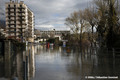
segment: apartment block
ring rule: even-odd
[[[15,0],[15,1],[10,0],[10,2],[7,2],[6,5],[6,27],[8,35],[8,38],[12,39],[16,39],[20,41],[26,41],[33,42],[34,40],[34,15],[32,11],[26,6],[28,5],[25,5],[23,1],[18,2],[18,1]]]

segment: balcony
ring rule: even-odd
[[[25,17],[25,15],[17,15],[17,17]]]
[[[24,33],[24,31],[15,31],[18,33]]]
[[[18,23],[20,24],[16,24],[19,25],[28,25],[25,23]]]
[[[6,13],[15,13],[15,11],[8,11],[7,9]]]
[[[7,29],[16,29],[16,27],[10,27]]]
[[[18,29],[22,27],[17,25],[16,28],[18,28]]]
[[[13,24],[9,23],[8,26],[15,25],[15,23],[11,23]]]
[[[15,26],[13,25],[9,26],[6,27],[10,28],[15,28]]]
[[[27,24],[23,21],[18,21],[15,23],[19,25],[20,24]]]
[[[18,7],[18,9],[26,9],[23,7]]]
[[[8,33],[16,33],[16,31],[8,31]]]
[[[20,17],[16,17],[16,19],[25,19],[25,16],[18,16]]]
[[[15,21],[15,19],[8,19],[5,21],[12,22],[10,21]]]
[[[25,13],[25,11],[16,11],[19,13]]]
[[[25,26],[21,25],[23,26],[18,25],[17,28],[20,29],[25,29],[27,27]]]
[[[25,19],[25,16],[21,16],[23,15],[20,16],[20,15],[15,19],[19,20],[20,19]]]
[[[16,9],[16,7],[7,7],[7,9]]]
[[[18,32],[16,35],[20,35]]]
[[[15,15],[7,15],[7,17],[15,17]]]
[[[23,31],[18,30],[15,32],[21,33]]]
[[[25,21],[25,19],[16,19],[19,21]]]
[[[17,20],[16,24],[20,24],[19,20],[18,22]]]
[[[10,20],[8,24],[15,24],[17,22],[11,21]]]

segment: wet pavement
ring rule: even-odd
[[[0,56],[0,80],[40,80],[100,80],[98,79],[88,79],[85,77],[92,76],[118,76],[118,79],[111,79],[114,80],[120,80],[119,76],[120,74],[120,57],[116,57],[114,58],[112,54],[109,52],[99,50],[95,49],[91,52],[91,51],[87,49],[83,50],[82,54],[77,48],[72,49],[60,47],[54,47],[46,48],[46,46],[36,45],[30,45],[32,46],[28,46],[26,51],[20,51],[16,52],[16,55],[11,56],[13,57],[6,58],[2,56]],[[104,79],[99,79],[102,80],[106,80]],[[108,80],[110,79],[105,79]]]

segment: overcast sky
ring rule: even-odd
[[[65,20],[65,18],[69,16],[73,11],[77,11],[77,10],[86,8],[87,6],[92,0],[21,0],[34,12],[35,18],[35,28],[47,30],[53,29],[60,30],[65,30],[69,28],[67,27],[66,26],[65,24],[64,26]],[[0,0],[0,19],[5,19],[4,11],[5,7],[3,6],[5,6],[5,2],[10,1],[8,0]]]

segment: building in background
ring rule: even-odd
[[[1,27],[0,25],[0,39],[3,39],[7,37],[7,35],[5,27]]]
[[[7,36],[6,30],[4,22],[5,21],[1,22],[0,20],[0,39],[5,39]]]
[[[25,41],[34,42],[34,15],[32,11],[25,5],[23,1],[18,2],[18,1],[15,0],[15,1],[10,0],[10,2],[7,2],[6,5],[6,29],[8,34],[8,38],[11,39],[16,39],[20,41]]]
[[[51,30],[47,31],[40,31],[41,37],[43,33],[44,34],[48,35],[48,37],[58,37],[60,41],[61,39],[62,41],[62,35],[65,34],[63,35],[70,34],[70,31],[68,30],[63,30],[65,31],[61,30]]]
[[[63,34],[64,35],[70,34],[70,31],[68,30],[63,30],[65,31],[61,30],[53,30],[45,31],[35,30],[35,43],[43,42],[46,41],[51,38],[58,38],[60,42],[61,41],[62,41]]]

